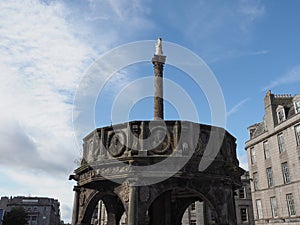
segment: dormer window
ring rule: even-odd
[[[278,122],[279,123],[283,122],[286,118],[285,115],[285,111],[283,106],[278,106],[276,110],[277,114]]]
[[[295,112],[295,114],[300,113],[300,95],[295,95],[293,99],[294,108]]]

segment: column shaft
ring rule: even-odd
[[[165,65],[161,62],[153,61],[154,69],[154,120],[163,120],[164,118],[164,113],[163,94],[163,65]]]
[[[137,196],[138,187],[132,185],[133,186],[130,186],[129,204],[128,207],[128,225],[138,225],[138,194]]]
[[[79,204],[79,191],[77,187],[74,187],[74,200],[73,204],[72,219],[72,225],[76,225],[78,221]]]

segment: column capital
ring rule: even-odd
[[[153,64],[158,63],[164,64],[166,60],[166,56],[162,55],[154,55],[152,59],[152,62]]]

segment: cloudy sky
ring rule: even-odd
[[[218,81],[223,93],[226,105],[227,117],[226,129],[237,138],[239,159],[243,167],[247,168],[244,144],[248,138],[247,127],[252,124],[261,121],[263,117],[263,98],[267,90],[271,89],[273,93],[299,93],[300,73],[300,13],[300,2],[295,0],[285,1],[234,0],[230,1],[170,1],[130,0],[126,1],[110,0],[78,0],[74,1],[30,0],[18,1],[9,0],[0,2],[0,136],[0,196],[24,195],[57,197],[61,203],[62,219],[70,222],[73,197],[72,187],[75,183],[68,180],[68,176],[76,168],[81,152],[74,137],[72,117],[73,101],[77,88],[92,64],[102,55],[111,49],[130,42],[146,40],[153,40],[153,52],[156,38],[160,36],[166,41],[176,43],[190,50],[202,58],[210,68]],[[152,67],[149,55],[149,63],[122,69],[112,76],[101,93],[95,108],[95,121],[97,127],[111,124],[111,107],[120,90],[138,78],[151,75]],[[177,83],[191,96],[200,114],[200,122],[210,124],[209,108],[204,94],[177,70],[166,64],[165,76]],[[136,104],[127,119],[152,119],[152,99],[146,99]],[[166,105],[166,119],[176,119],[175,109],[170,105]],[[143,88],[137,88],[137,92],[143,92]],[[127,92],[128,100],[133,93]]]

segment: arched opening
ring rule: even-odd
[[[181,221],[182,225],[209,225],[216,224],[216,212],[204,201],[194,201],[187,207],[184,213]]]
[[[94,225],[103,225],[107,224],[108,219],[107,216],[107,211],[104,203],[101,199],[96,206],[95,206],[91,220],[91,224]]]
[[[91,224],[94,225],[108,225],[108,213],[104,203],[101,199],[96,206],[93,213],[91,220]],[[127,217],[125,211],[124,211],[122,215],[118,225],[127,225]]]
[[[148,209],[147,213],[149,222],[148,221],[148,225],[163,225],[167,224],[178,225],[203,225],[216,224],[216,214],[213,205],[207,198],[200,193],[192,189],[186,188],[174,188],[174,189],[166,191],[162,193],[153,201]],[[199,214],[196,214],[196,211],[199,211]],[[197,215],[199,218],[195,219]]]
[[[83,218],[81,222],[82,224],[101,225],[122,225],[125,224],[121,222],[121,218],[125,210],[121,200],[118,197],[118,196],[112,193],[100,193],[98,192],[90,197],[85,206],[83,209]]]

